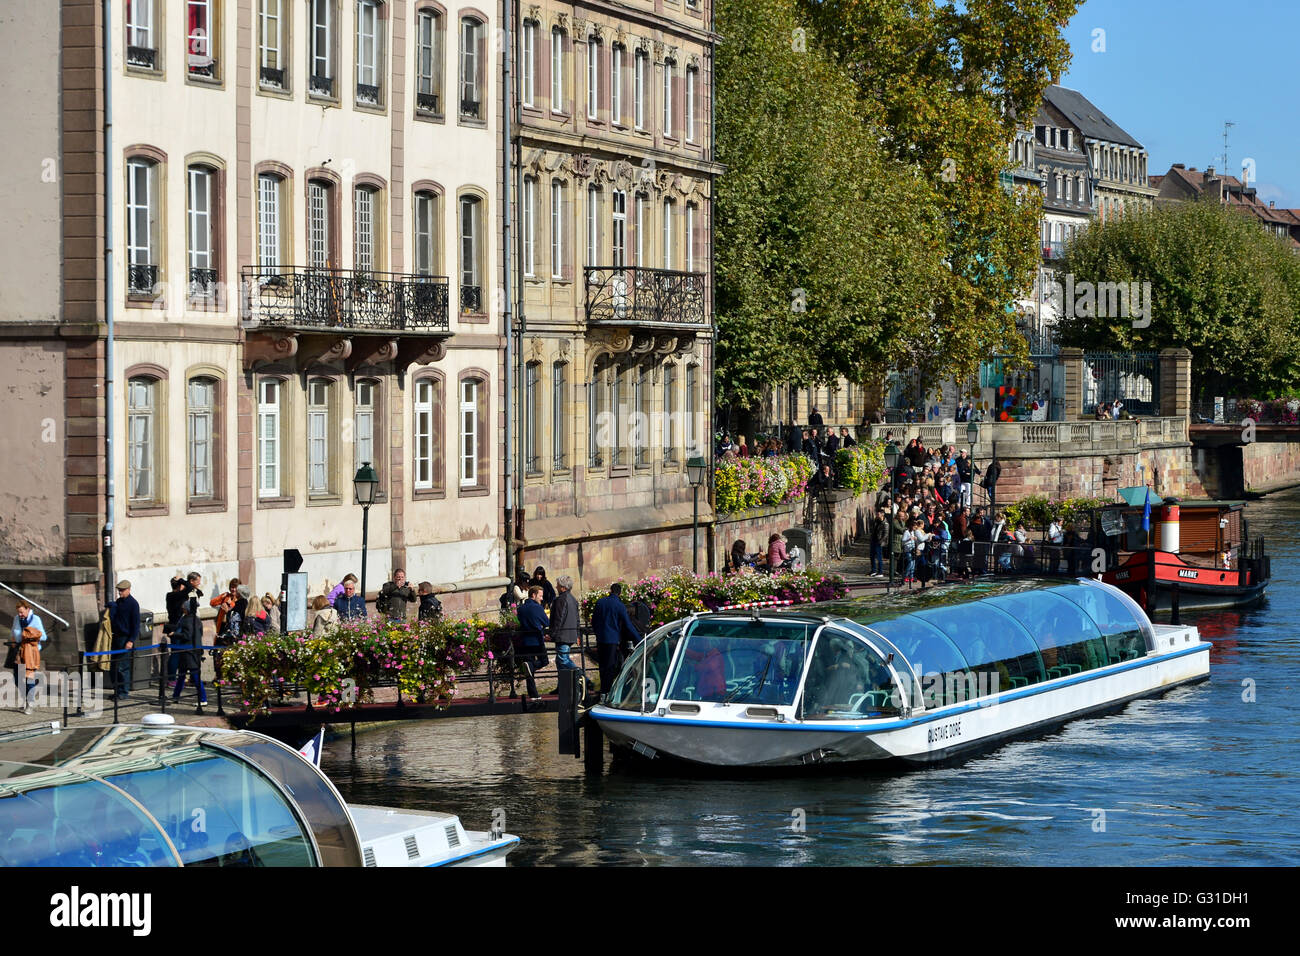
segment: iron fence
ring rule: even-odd
[[[261,325],[290,328],[348,329],[431,332],[449,331],[447,277],[325,269],[306,269],[290,266],[268,267],[248,267],[243,270],[243,317]]]
[[[1090,352],[1084,354],[1083,397],[1084,412],[1093,412],[1099,404],[1121,401],[1125,409],[1136,415],[1158,415],[1160,407],[1159,355],[1154,352],[1126,353]]]

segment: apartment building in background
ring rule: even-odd
[[[110,5],[112,143],[105,147],[101,2],[65,0],[26,8],[21,30],[2,31],[6,169],[27,170],[2,186],[0,205],[12,226],[1,239],[12,266],[0,283],[0,359],[16,371],[7,398],[0,503],[7,520],[0,580],[85,617],[104,590],[101,530],[106,522],[107,305],[114,313],[112,424],[114,499],[112,576],[131,580],[143,608],[162,609],[168,580],[176,570],[200,570],[210,591],[237,576],[258,592],[279,591],[283,549],[301,550],[311,593],[361,567],[363,513],[353,496],[353,475],[368,462],[380,479],[368,523],[368,587],[373,593],[396,565],[444,590],[448,610],[495,604],[505,566],[501,522],[504,367],[499,236],[503,196],[498,28],[501,8],[402,0],[120,0]],[[112,274],[105,274],[105,240],[112,243]]]

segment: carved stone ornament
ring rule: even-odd
[[[568,22],[569,16],[567,13],[561,12],[555,15],[555,25],[557,26],[563,31],[567,32],[569,26]]]
[[[575,41],[586,38],[587,30],[589,23],[585,18],[574,16],[573,21],[573,37]]]
[[[540,4],[530,4],[528,8],[528,13],[526,19],[540,24],[542,22],[541,9]]]
[[[692,69],[699,70],[701,63],[701,59],[698,53],[691,53],[688,58],[688,64]]]
[[[614,39],[615,43],[627,49],[628,44],[626,34],[622,27],[618,26],[614,35]]]
[[[545,352],[545,345],[543,339],[537,336],[532,336],[529,341],[529,349],[532,360],[539,361],[543,359]]]
[[[604,328],[602,329],[589,331],[587,337],[587,343],[589,358],[595,358],[603,354],[618,355],[629,353],[633,345],[633,335],[630,330],[618,328]]]
[[[650,333],[638,333],[634,335],[634,339],[631,351],[633,355],[640,356],[647,355],[653,351],[655,344],[655,336]]]
[[[558,349],[560,357],[565,360],[569,360],[572,346],[571,341],[567,338],[561,338],[558,342]]]
[[[657,62],[663,59],[665,44],[661,41],[653,41],[653,59]]]
[[[590,25],[590,36],[598,41],[603,41],[605,32],[608,28],[604,25],[597,22],[592,22]]]
[[[657,355],[662,356],[670,356],[678,349],[678,337],[674,335],[656,335],[655,339],[654,350]]]
[[[674,45],[667,46],[667,51],[665,59],[675,62],[679,62],[679,48]]]
[[[651,42],[649,38],[645,37],[641,37],[635,39],[636,48],[647,55],[649,55],[651,48]]]
[[[586,178],[592,175],[594,171],[593,165],[593,161],[590,154],[574,154],[572,161],[572,166],[574,175],[580,178]]]

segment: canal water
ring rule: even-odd
[[[1294,811],[1300,762],[1300,654],[1295,614],[1300,607],[1300,489],[1269,496],[1247,508],[1253,534],[1266,534],[1274,577],[1265,602],[1247,611],[1216,611],[1184,616],[1214,642],[1209,682],[1129,705],[1117,714],[1074,722],[1053,735],[1009,745],[956,766],[886,775],[857,773],[803,779],[719,780],[642,776],[607,767],[601,775],[584,774],[583,761],[557,754],[556,716],[544,714],[417,722],[359,735],[354,759],[345,738],[327,746],[323,766],[350,802],[457,812],[469,829],[487,829],[497,812],[521,842],[510,865],[793,865],[797,864],[1286,865],[1300,864],[1300,817]]]

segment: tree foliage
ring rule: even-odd
[[[1070,244],[1061,263],[1061,276],[1072,275],[1076,288],[1081,283],[1151,283],[1149,325],[1126,316],[1069,315],[1070,308],[1058,327],[1063,344],[1098,350],[1153,350],[1183,346],[1193,353],[1193,386],[1200,394],[1280,394],[1300,386],[1300,260],[1290,250],[1287,241],[1266,234],[1254,219],[1210,201],[1171,204],[1094,225]]]

